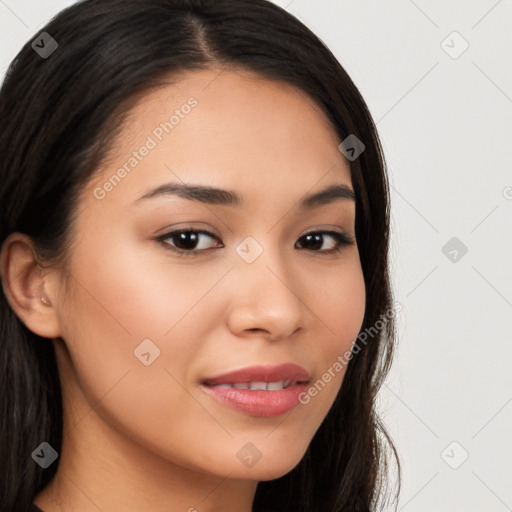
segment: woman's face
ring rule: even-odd
[[[138,103],[119,138],[113,157],[84,189],[79,201],[67,273],[60,274],[68,292],[55,300],[62,340],[55,340],[63,388],[69,439],[88,428],[90,444],[99,455],[125,454],[137,447],[137,463],[150,468],[171,467],[247,480],[268,480],[282,476],[296,466],[336,398],[346,368],[332,372],[336,362],[351,347],[361,328],[365,305],[365,290],[357,245],[339,243],[334,232],[355,237],[355,201],[345,194],[301,205],[305,197],[334,185],[352,189],[349,164],[338,148],[340,141],[320,109],[304,94],[286,84],[260,80],[244,73],[203,71],[186,74],[176,83],[151,93]],[[230,201],[227,193],[201,191],[174,193],[162,187],[177,186],[218,188],[239,196],[240,204]],[[314,385],[331,368],[331,379],[303,405],[297,395]],[[256,371],[219,379],[220,387],[205,384],[205,380],[257,365]],[[242,390],[246,382],[273,382],[271,389],[291,384],[290,389]],[[304,368],[306,376],[286,372],[285,363]],[[164,237],[168,232],[186,229],[191,233]]]

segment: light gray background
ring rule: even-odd
[[[508,0],[393,0],[380,1],[310,0],[273,0],[299,18],[327,44],[356,83],[370,107],[383,141],[392,185],[393,275],[396,298],[403,308],[398,318],[400,344],[395,366],[381,394],[380,408],[400,452],[404,473],[402,494],[398,510],[406,512],[501,512],[512,509],[512,375],[512,285],[512,59],[512,2]],[[25,41],[31,39],[55,13],[74,1],[0,0],[0,71],[2,75]],[[452,262],[441,250],[455,236],[469,249]]]

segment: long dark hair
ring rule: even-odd
[[[390,458],[398,469],[396,497],[400,489],[400,465],[397,452],[375,410],[377,393],[390,368],[396,343],[392,295],[388,274],[389,192],[385,164],[377,132],[363,98],[345,71],[323,42],[288,12],[265,0],[84,0],[62,11],[43,28],[59,45],[47,59],[39,55],[28,41],[10,65],[0,91],[0,201],[1,205],[0,242],[15,231],[30,235],[42,262],[60,262],[69,249],[77,195],[105,160],[133,103],[152,89],[172,82],[182,72],[204,69],[248,70],[264,78],[291,84],[308,94],[327,115],[342,140],[353,133],[366,147],[358,158],[350,162],[352,181],[356,197],[356,235],[366,287],[366,309],[362,331],[372,328],[376,331],[349,363],[340,392],[300,463],[291,472],[275,480],[258,483],[253,511],[331,512],[372,510],[390,501]],[[56,473],[59,460],[44,470],[30,456],[43,440],[60,452],[63,428],[61,390],[53,343],[31,332],[14,313],[4,294],[0,294],[1,347],[0,370],[0,509],[5,512],[24,511]]]

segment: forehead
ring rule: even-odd
[[[124,168],[122,182],[115,184],[108,196],[133,200],[152,184],[169,181],[186,181],[255,191],[271,188],[287,187],[283,192],[310,189],[320,180],[324,180],[323,184],[343,182],[350,185],[350,167],[338,149],[340,139],[324,112],[306,93],[284,82],[271,81],[244,71],[207,70],[190,72],[169,80],[169,84],[140,97],[129,113],[108,164],[96,177],[92,186],[101,185],[120,169]],[[145,146],[151,149],[139,152]]]

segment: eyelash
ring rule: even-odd
[[[183,229],[172,231],[159,236],[154,239],[163,244],[165,249],[172,251],[180,256],[191,256],[193,257],[209,249],[196,250],[194,249],[189,250],[180,249],[169,244],[165,240],[172,238],[184,233],[189,233],[202,234],[218,240],[217,236],[205,230],[188,228],[183,228]],[[312,231],[304,234],[299,238],[303,238],[309,235],[318,234],[333,236],[337,243],[335,248],[321,251],[309,249],[312,252],[317,252],[321,254],[335,254],[341,252],[345,246],[355,245],[355,242],[353,238],[343,233],[330,230],[324,231]]]

